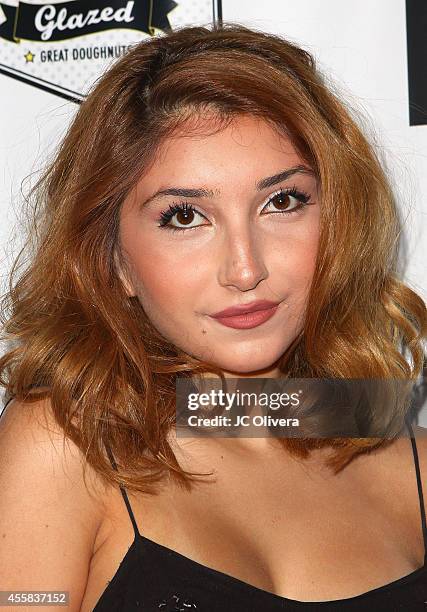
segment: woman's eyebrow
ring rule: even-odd
[[[168,195],[187,198],[195,198],[210,197],[212,198],[220,194],[219,190],[201,189],[190,188],[168,187],[170,188],[161,189],[151,196],[140,205],[141,208],[146,206],[153,200],[159,197]],[[262,179],[256,183],[255,187],[259,191],[277,184],[286,180],[296,174],[304,174],[314,176],[313,170],[307,166],[299,165],[282,171],[272,176]]]
[[[283,171],[270,177],[265,178],[259,181],[256,185],[257,190],[261,190],[270,187],[279,183],[286,180],[295,174],[299,173],[314,176],[313,170],[307,166],[299,165]]]

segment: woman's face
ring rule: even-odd
[[[121,248],[127,263],[127,272],[122,275],[128,294],[137,296],[151,322],[166,339],[189,354],[220,367],[227,376],[278,376],[276,362],[303,328],[305,307],[314,269],[319,233],[319,205],[316,179],[288,140],[261,119],[243,115],[235,118],[227,128],[210,135],[175,136],[164,141],[154,161],[125,202],[121,210],[120,229]],[[259,301],[266,300],[278,304],[276,310],[265,311],[265,320],[260,313],[220,321],[211,315],[231,307]],[[214,118],[205,117],[202,128],[215,128]]]

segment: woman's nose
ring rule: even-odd
[[[260,281],[268,278],[268,272],[265,262],[265,249],[263,243],[252,234],[249,228],[245,231],[240,231],[239,234],[234,233],[226,238],[221,245],[218,263],[218,281],[223,286],[233,286],[242,291],[247,291],[256,287]]]

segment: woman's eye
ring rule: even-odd
[[[189,203],[184,202],[182,203],[170,205],[168,209],[160,213],[159,223],[159,227],[175,231],[195,229],[206,224],[199,221],[207,218],[200,213]],[[299,191],[295,187],[285,190],[281,189],[270,197],[262,210],[264,212],[269,206],[273,204],[276,210],[269,211],[267,214],[288,214],[297,213],[310,203],[310,196],[306,193]]]
[[[291,191],[285,191],[281,190],[272,196],[270,198],[263,210],[273,204],[276,209],[271,212],[278,213],[290,214],[298,211],[307,205],[310,197],[307,193],[299,192],[294,187]]]
[[[202,219],[206,219],[202,214],[195,210],[191,204],[183,203],[178,205],[171,205],[168,210],[161,213],[159,221],[160,221],[159,226],[162,227],[173,230],[181,230],[192,229],[203,224],[197,221],[197,215]],[[170,222],[176,220],[176,224]]]

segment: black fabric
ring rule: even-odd
[[[301,602],[276,595],[234,577],[201,564],[140,534],[125,489],[120,488],[134,528],[135,538],[114,576],[94,608],[95,612],[132,611],[156,611],[171,612],[184,611],[213,612],[276,612],[280,610],[292,612],[324,612],[330,610],[334,612],[427,612],[427,529],[417,447],[413,430],[408,419],[406,423],[411,437],[420,506],[422,530],[424,542],[424,563],[422,567],[403,577],[385,585],[356,596],[344,599],[318,602]],[[111,451],[107,449],[113,466],[117,470]]]

